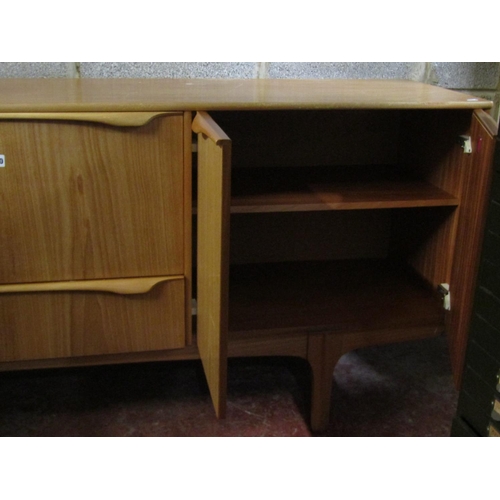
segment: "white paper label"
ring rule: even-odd
[[[0,167],[5,167],[5,155],[0,155]]]

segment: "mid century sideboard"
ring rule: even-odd
[[[350,350],[366,346],[424,338],[447,333],[456,384],[460,385],[490,182],[496,124],[486,111],[493,103],[479,98],[411,81],[274,80],[0,79],[0,370],[10,370],[201,358],[217,415],[225,416],[227,359],[232,356],[298,356],[310,362],[312,377],[311,428],[320,429],[328,423],[333,370],[338,359]]]

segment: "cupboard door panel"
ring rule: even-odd
[[[0,283],[18,283],[183,274],[183,206],[184,202],[183,151],[183,117],[180,113],[158,117],[140,127],[131,126],[121,127],[83,121],[23,120],[0,120],[0,152],[5,158],[5,167],[0,169],[0,197],[2,208],[0,223]]]
[[[228,297],[229,263],[230,176],[231,156],[231,143],[229,139],[207,113],[198,113],[193,123],[193,129],[198,135],[198,188],[197,215],[198,219],[197,287],[198,314],[197,321],[197,343],[217,416],[224,417],[226,407],[227,363]]]
[[[86,287],[86,282],[80,282],[82,290],[77,290],[79,282],[71,282],[72,291],[64,290],[65,283],[51,284],[60,291],[39,291],[27,292],[19,291],[0,293],[0,361],[29,360],[91,355],[133,352],[179,348],[185,346],[185,314],[184,279],[164,277],[148,291],[142,290],[133,283],[130,290],[139,292],[130,294],[127,290],[117,293],[100,290],[99,283],[94,283],[92,287]]]
[[[474,292],[476,284],[477,272],[485,222],[485,217],[492,174],[492,160],[496,142],[490,122],[490,117],[483,111],[476,111],[473,115],[471,128],[472,150],[469,161],[464,163],[464,175],[463,190],[460,198],[459,217],[450,287],[452,300],[448,328],[452,367],[457,387],[461,384],[464,361],[473,304]]]

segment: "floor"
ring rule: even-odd
[[[228,405],[227,418],[219,421],[215,418],[200,363],[194,361],[64,369],[39,371],[0,373],[0,436],[326,436],[449,436],[451,421],[455,412],[458,395],[453,386],[445,337],[428,340],[359,350],[345,355],[336,366],[329,428],[321,433],[311,433],[308,427],[309,373],[307,364],[301,360],[289,358],[249,358],[229,361]]]

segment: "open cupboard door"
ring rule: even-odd
[[[197,249],[197,344],[217,416],[223,419],[226,409],[227,363],[228,298],[229,276],[229,242],[231,143],[229,138],[206,112],[198,112],[193,122],[193,131],[198,134],[198,154]]]
[[[457,231],[455,255],[451,277],[451,288],[452,292],[451,307],[448,320],[448,332],[451,360],[456,386],[460,386],[461,382],[475,291],[478,266],[492,174],[492,162],[498,130],[493,118],[483,110],[477,110],[473,114],[470,132],[472,151],[468,160],[462,166],[466,169],[463,179],[459,221]]]

